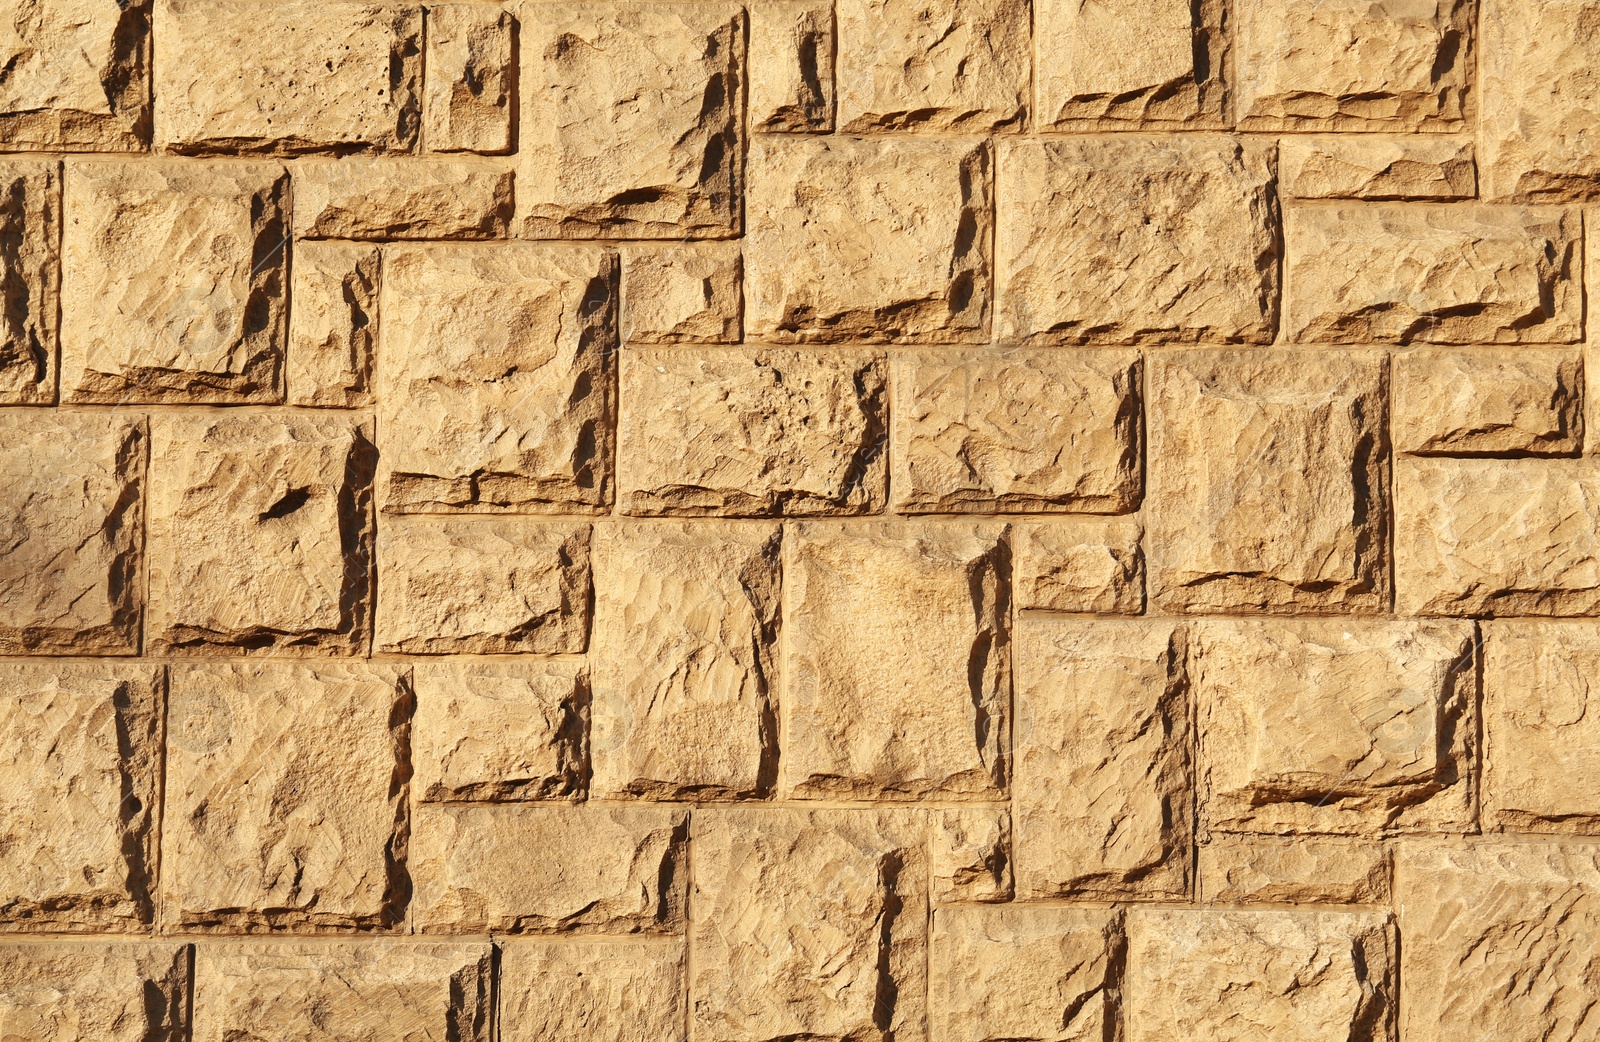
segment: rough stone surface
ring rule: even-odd
[[[973,805],[930,810],[930,862],[932,899],[937,903],[1010,901],[1014,894],[1010,809],[1002,805]]]
[[[1016,608],[1082,613],[1140,614],[1144,606],[1144,560],[1141,544],[1143,529],[1137,522],[1123,521],[1074,520],[1015,524],[1012,537]]]
[[[341,408],[370,406],[372,396],[373,362],[378,330],[378,302],[381,273],[379,246],[366,244],[307,242],[295,246],[288,356],[285,365],[287,400],[290,405]]]
[[[515,75],[513,20],[508,13],[489,3],[445,3],[428,6],[422,134],[428,150],[438,152],[504,153],[510,149]]]
[[[1383,846],[1374,841],[1297,835],[1290,837],[1216,835],[1197,849],[1197,867],[1200,894],[1204,902],[1222,904],[1387,904],[1390,898],[1390,866]]]
[[[545,1042],[552,1039],[583,1039],[587,1042],[682,1042],[685,1011],[682,944],[672,942],[601,942],[519,938],[503,942],[500,957],[501,1001],[499,1032],[504,1042]]]
[[[1392,199],[1446,200],[1472,198],[1478,185],[1472,143],[1455,138],[1338,136],[1287,136],[1279,142],[1279,174],[1282,193],[1286,198],[1387,200]]]
[[[512,171],[503,164],[459,159],[388,159],[307,160],[294,164],[294,233],[297,239],[404,240],[455,239],[488,239],[504,236],[513,211]]]
[[[667,247],[633,247],[623,251],[622,270],[624,307],[622,337],[629,344],[730,343],[742,339],[742,253],[737,243],[678,243]]]
[[[760,0],[749,5],[749,119],[752,129],[779,132],[826,132],[834,129],[834,91],[835,35],[833,5],[825,0]]]
[[[54,160],[7,159],[0,162],[0,404],[50,404],[56,396],[60,264],[61,166]]]
[[[1392,362],[1393,396],[1392,434],[1396,451],[1433,455],[1576,455],[1581,451],[1583,435],[1584,364],[1580,350],[1524,348],[1461,350],[1423,348],[1394,355]]]
[[[26,0],[8,8],[0,29],[0,67],[7,72],[0,84],[0,149],[7,151],[137,151],[145,148],[150,136],[149,70],[150,50],[150,6],[148,0]]]
[[[186,998],[189,988],[189,948],[184,943],[116,941],[95,939],[41,944],[18,941],[0,942],[0,1021],[7,1039],[48,1039],[54,1042],[182,1042],[186,1037]]]

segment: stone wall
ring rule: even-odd
[[[366,0],[0,0],[0,1022],[3,1042],[1532,1042],[1600,1039],[1600,420],[1586,424],[1585,224],[1600,193],[1600,3],[1566,0],[762,0],[739,3]]]

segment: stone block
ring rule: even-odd
[[[1139,615],[1144,609],[1144,559],[1141,544],[1143,527],[1134,521],[1073,520],[1015,524],[1013,533],[1016,608],[1081,613]]]
[[[511,118],[515,88],[514,19],[496,5],[476,3],[443,3],[428,6],[422,134],[427,148],[434,152],[505,153],[511,145]]]
[[[681,1042],[684,1038],[684,952],[680,942],[641,941],[627,942],[531,938],[514,938],[500,943],[499,987],[500,991],[499,1036],[507,1042],[546,1042],[553,1039],[581,1039],[585,1042]]]
[[[1582,450],[1584,381],[1582,350],[1519,347],[1475,350],[1422,348],[1393,355],[1392,435],[1396,451],[1433,455],[1576,455]]]
[[[937,903],[1010,901],[1014,894],[1011,817],[1007,806],[995,804],[940,808],[929,811],[929,850],[932,899]]]
[[[1279,143],[1279,175],[1282,195],[1287,198],[1387,200],[1394,199],[1440,200],[1470,199],[1476,193],[1477,177],[1472,143],[1458,138],[1348,135],[1302,136],[1283,137]]]
[[[329,160],[308,160],[294,163],[294,234],[297,239],[397,240],[490,239],[505,235],[513,210],[512,170],[501,162],[464,159],[348,158]]]
[[[623,304],[622,317],[622,339],[629,344],[728,343],[742,340],[742,257],[740,244],[731,242],[704,242],[654,246],[625,246],[622,253]]]
[[[0,31],[0,65],[8,73],[0,87],[0,149],[7,151],[62,151],[129,152],[147,149],[150,136],[150,0],[44,0],[11,8]]]
[[[835,41],[834,10],[830,0],[761,0],[749,6],[749,118],[751,129],[775,132],[828,132],[834,130],[834,87]]]
[[[0,161],[0,270],[0,384],[0,404],[54,404],[56,396],[59,311],[61,200],[61,173],[59,161],[9,158]],[[5,117],[0,115],[0,141],[4,140]]]
[[[1282,837],[1260,836],[1234,836],[1217,834],[1197,849],[1197,868],[1200,896],[1204,902],[1222,904],[1388,904],[1390,900],[1390,865],[1382,843],[1365,840],[1298,835]]]
[[[287,400],[290,405],[343,408],[365,407],[371,404],[374,353],[379,325],[378,301],[381,273],[378,245],[328,242],[302,242],[295,247],[286,378]]]
[[[8,1038],[57,1042],[182,1042],[189,1037],[186,1031],[190,957],[189,945],[177,942],[114,941],[100,938],[67,942],[30,943],[17,941],[0,942],[0,1022]]]

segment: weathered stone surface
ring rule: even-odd
[[[1576,342],[1582,334],[1582,308],[1578,256],[1579,218],[1577,212],[1545,207],[1420,204],[1290,208],[1286,222],[1287,338],[1304,343],[1386,342],[1471,343]]]
[[[1395,577],[1397,609],[1404,614],[1463,615],[1587,615],[1600,609],[1600,462],[1592,458],[1517,460],[1401,458],[1396,465]]]
[[[544,804],[422,804],[415,807],[408,863],[414,890],[411,908],[413,926],[423,933],[547,933],[572,931],[601,933],[680,932],[684,924],[686,811],[662,807]]]
[[[1371,841],[1298,835],[1290,837],[1216,835],[1198,847],[1197,871],[1201,899],[1207,903],[1232,904],[1269,903],[1388,904],[1390,897],[1390,869],[1383,845]]]
[[[623,302],[622,335],[625,342],[642,344],[738,342],[742,336],[742,255],[739,243],[705,242],[624,248],[622,255]]]
[[[694,515],[755,516],[853,514],[881,511],[885,500],[886,363],[878,354],[730,347],[714,351],[641,350],[625,352],[621,365],[623,407],[619,421],[619,480],[623,511],[635,515]]]
[[[1004,805],[975,805],[930,810],[929,850],[932,898],[936,903],[1009,901],[1014,893],[1010,813]]]
[[[1381,352],[1195,351],[1152,356],[1147,375],[1149,450],[1146,545],[1151,600],[1173,611],[1314,612],[1378,612],[1388,607],[1388,458],[1384,416],[1388,368]]]
[[[59,162],[52,160],[6,159],[0,162],[0,404],[52,404],[56,397],[60,269],[61,175]]]
[[[1472,142],[1456,138],[1332,135],[1284,137],[1279,144],[1279,172],[1282,194],[1288,198],[1315,199],[1411,199],[1444,200],[1471,198],[1475,193],[1477,181]]]
[[[588,637],[589,525],[501,518],[384,517],[378,539],[378,606],[374,639],[379,650],[415,654],[582,653]]]
[[[1472,41],[1475,5],[1471,0],[1325,0],[1309,7],[1275,0],[1244,0],[1235,7],[1236,67],[1239,71],[1234,104],[1241,130],[1454,130],[1470,115],[1468,96],[1474,60]]]
[[[575,941],[568,939],[516,938],[501,943],[499,1036],[507,1042],[544,1042],[555,1039],[582,1039],[586,1042],[682,1042],[684,1019],[684,953],[680,943]]]
[[[1235,1042],[1270,1042],[1291,1038],[1301,1042],[1387,1042],[1394,1038],[1397,997],[1393,977],[1397,960],[1393,930],[1385,912],[1134,910],[1127,914],[1127,971],[1122,993],[1127,1042],[1190,1042],[1201,1039]]]
[[[401,1042],[427,1042],[447,1038],[468,1042],[488,1042],[491,1002],[491,947],[486,943],[458,944],[382,941],[361,942],[201,943],[195,953],[193,1042],[227,1042],[234,1039],[291,1039],[297,1042],[343,1042],[383,1038]]]
[[[1171,621],[1028,619],[1020,623],[1017,655],[1014,797],[1017,889],[1022,897],[1183,899],[1189,895],[1193,810],[1185,636]]]
[[[163,920],[170,928],[243,931],[391,926],[403,915],[409,727],[413,699],[407,676],[395,667],[364,663],[206,663],[171,667],[162,856]]]
[[[118,663],[4,663],[0,664],[0,851],[0,928],[125,930],[150,921],[153,912],[154,826],[159,782],[163,678],[159,667]]]
[[[0,66],[7,74],[0,82],[0,148],[9,151],[136,151],[146,148],[150,133],[149,83],[150,9],[148,0],[25,0],[9,8],[0,30]]]
[[[834,524],[814,522],[795,527],[786,569],[784,794],[793,798],[965,799],[995,797],[1005,792],[1009,737],[1007,693],[1009,686],[1009,554],[1001,524],[883,523]]]
[[[1018,524],[1013,527],[1016,608],[1084,613],[1140,614],[1144,606],[1144,557],[1140,546],[1144,530],[1138,522],[1085,520]]]
[[[827,0],[760,0],[749,5],[749,118],[752,129],[779,132],[825,132],[834,130],[834,90],[835,36],[833,4]]]
[[[305,241],[295,246],[288,356],[286,363],[287,402],[292,405],[341,408],[371,405],[373,356],[379,323],[380,252],[376,245]]]
[[[512,17],[495,5],[478,3],[442,3],[428,6],[423,107],[423,139],[430,152],[456,152],[503,153],[509,150],[512,100],[515,89],[515,66]]]
[[[381,505],[386,511],[594,512],[609,503],[618,261],[612,250],[508,244],[392,248],[386,252],[381,309],[381,346],[378,365]]]
[[[520,25],[522,95],[517,200],[521,234],[536,238],[728,238],[739,234],[745,21],[742,7],[726,3],[593,3],[541,2]]]
[[[936,342],[966,343],[987,340],[990,314],[991,160],[987,147],[969,140],[790,138],[757,136],[750,144],[747,236],[745,245],[747,337],[779,341]]]
[[[289,153],[338,150],[410,151],[416,144],[420,120],[423,14],[420,5],[334,0],[293,0],[264,6],[251,0],[155,0],[155,136],[157,144],[176,152],[236,151]]]
[[[153,426],[148,534],[150,567],[147,648],[159,654],[225,647],[240,652],[347,654],[365,648],[372,587],[371,489],[373,453],[365,422],[299,416],[210,414],[160,417]]]
[[[143,613],[144,491],[148,438],[144,417],[130,414],[61,413],[9,410],[0,413],[0,565],[0,653],[130,654],[138,652],[140,623]]]
[[[836,65],[838,122],[845,133],[897,130],[977,132],[1019,124],[1027,109],[1030,56],[1028,0],[948,0],[935,6],[914,0],[839,0],[835,3],[838,44]]]
[[[167,160],[138,163],[85,162],[69,164],[66,172],[62,291],[62,396],[66,401],[122,404],[132,402],[244,403],[282,401],[281,368],[287,321],[288,181],[282,167],[266,163],[198,163]]]
[[[780,531],[775,525],[715,521],[686,526],[673,523],[617,523],[597,528],[594,548],[595,614],[592,728],[593,794],[601,798],[708,799],[763,795],[771,790],[777,771],[777,706],[773,687],[781,588]]]
[[[186,999],[189,983],[189,946],[173,942],[110,941],[99,938],[92,940],[44,943],[0,942],[0,1019],[6,1039],[28,1040],[47,1039],[53,1042],[180,1042],[186,1038]]]
[[[1474,821],[1477,734],[1473,629],[1465,622],[1413,620],[1208,620],[1194,625],[1191,671],[1200,742],[1201,826],[1220,831],[1375,835],[1382,832],[1468,831]]]
[[[1124,512],[1137,507],[1141,491],[1139,400],[1142,368],[1137,352],[1116,350],[1068,352],[1050,349],[981,354],[967,349],[902,355],[895,360],[895,423],[892,443],[894,506],[898,512]]]
[[[1393,404],[1392,434],[1397,451],[1434,455],[1576,455],[1582,449],[1583,359],[1581,350],[1521,348],[1477,350],[1422,349],[1396,354],[1392,360]]]
[[[1001,337],[1008,340],[1079,343],[1212,342],[1268,343],[1274,338],[1278,309],[1278,209],[1271,153],[1233,139],[1199,136],[1167,139],[1098,137],[1050,142],[1004,142],[1000,157],[1002,206],[997,221]]]
[[[505,234],[513,209],[512,170],[500,162],[463,159],[349,158],[294,163],[294,233],[297,239],[409,240],[497,238]]]

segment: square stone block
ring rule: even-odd
[[[1397,451],[1434,455],[1576,455],[1582,451],[1583,428],[1584,368],[1581,349],[1510,348],[1466,350],[1425,348],[1396,354],[1392,358],[1393,400],[1392,434]]]
[[[622,339],[629,344],[704,343],[728,343],[742,340],[742,285],[743,269],[741,244],[732,242],[704,242],[654,246],[627,246],[622,251],[623,311]]]
[[[1135,521],[1074,520],[1016,524],[1013,528],[1016,608],[1067,612],[1138,615],[1144,610],[1144,560],[1141,544],[1143,527]]]
[[[682,1042],[684,1019],[684,949],[679,941],[603,942],[564,939],[514,938],[500,943],[499,987],[500,991],[499,1033],[504,1042],[546,1042],[560,1038],[587,1042]]]
[[[1014,895],[1011,814],[1007,804],[975,804],[929,810],[929,849],[932,899],[937,903],[1010,901]]]
[[[834,5],[830,0],[764,0],[749,7],[749,121],[752,129],[773,132],[831,132],[834,128],[835,91],[834,87],[835,45]]]
[[[190,957],[189,945],[182,943],[97,939],[80,941],[36,943],[0,941],[0,1022],[9,1038],[55,1042],[183,1042],[189,1037],[186,1029]]]
[[[502,161],[461,158],[400,158],[354,158],[301,160],[293,164],[295,188],[293,228],[296,239],[399,240],[490,239],[504,236],[513,211],[512,170]]]
[[[0,66],[7,74],[0,86],[0,149],[7,151],[69,151],[128,152],[146,149],[150,135],[150,0],[43,0],[10,7],[0,30]]]
[[[442,3],[428,6],[423,107],[423,139],[430,152],[504,153],[510,149],[516,63],[514,41],[515,19],[496,5],[477,3]]]
[[[0,311],[0,404],[53,404],[56,399],[60,270],[61,170],[58,160],[0,159],[0,241],[6,244],[0,252],[0,284],[5,285],[5,306]]]
[[[1279,140],[1280,192],[1284,198],[1389,200],[1394,199],[1440,200],[1469,199],[1476,193],[1477,177],[1473,143],[1452,137],[1343,135],[1312,136],[1296,135]]]
[[[286,365],[287,400],[290,405],[343,408],[371,405],[373,359],[379,321],[380,254],[378,245],[335,242],[301,242],[295,248],[288,354]]]
[[[1389,857],[1382,843],[1368,840],[1297,835],[1280,837],[1227,835],[1218,833],[1199,846],[1197,853],[1198,885],[1202,902],[1221,904],[1389,904],[1391,890]]]

